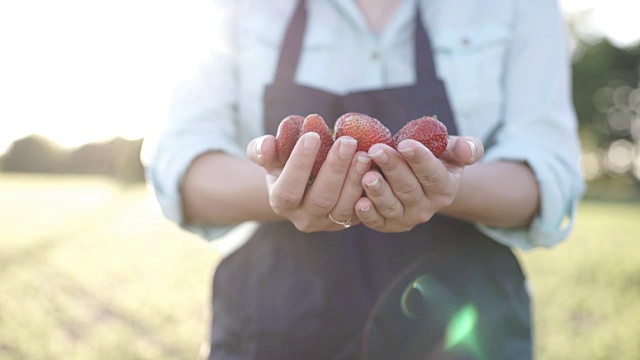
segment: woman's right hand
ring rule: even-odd
[[[363,195],[362,177],[370,168],[371,160],[366,152],[356,152],[356,140],[350,137],[340,137],[334,144],[313,183],[309,186],[309,177],[319,149],[320,139],[318,134],[311,132],[300,137],[288,161],[283,166],[277,158],[275,136],[267,135],[252,140],[247,147],[247,154],[252,161],[266,170],[266,180],[270,205],[275,213],[290,220],[299,230],[305,232],[328,231],[337,231],[359,223],[354,213],[356,201]]]

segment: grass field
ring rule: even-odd
[[[179,229],[164,219],[142,186],[123,187],[101,178],[2,174],[0,178],[0,324],[0,359],[83,359],[195,359],[206,333],[211,275],[219,256],[214,247]],[[535,301],[537,359],[549,359],[640,359],[640,205],[586,202],[581,207],[576,230],[570,240],[551,250],[539,250],[519,254],[530,279]]]

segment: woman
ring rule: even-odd
[[[577,165],[579,144],[569,90],[569,63],[561,16],[554,1],[452,1],[402,0],[269,1],[218,1],[226,22],[219,27],[224,41],[194,80],[178,91],[170,120],[149,172],[165,214],[183,226],[212,240],[242,222],[253,220],[261,223],[248,241],[222,261],[215,275],[210,359],[443,359],[526,359],[532,357],[529,301],[525,278],[510,248],[551,246],[566,238],[570,229],[562,220],[572,219],[583,185]],[[362,112],[378,118],[394,133],[407,121],[435,113],[452,135],[443,158],[437,159],[423,145],[407,139],[396,150],[379,143],[366,152],[356,152],[354,139],[346,137],[337,140],[313,185],[306,185],[318,148],[318,136],[312,132],[302,137],[284,168],[275,159],[275,130],[286,115],[319,113],[332,126],[338,116],[347,112]]]

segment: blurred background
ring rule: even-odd
[[[207,332],[210,279],[219,259],[217,245],[206,243],[163,219],[145,184],[140,156],[143,139],[151,140],[165,121],[172,85],[184,78],[215,41],[211,23],[220,16],[206,0],[167,0],[57,1],[29,0],[0,4],[0,215],[0,359],[194,359]],[[561,0],[571,37],[575,99],[583,144],[582,165],[589,187],[572,237],[556,248],[519,253],[535,295],[536,351],[539,359],[640,359],[640,178],[640,2],[624,0]]]

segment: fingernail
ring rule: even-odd
[[[304,149],[308,152],[313,152],[316,148],[318,145],[320,141],[320,135],[314,132],[310,132],[305,134],[304,133],[303,145]]]
[[[264,137],[260,137],[256,143],[255,147],[255,151],[258,157],[262,157],[262,145],[264,141]]]
[[[370,205],[366,205],[366,206],[360,208],[361,213],[362,212],[366,212],[370,210],[371,208],[371,206]]]
[[[358,156],[357,161],[355,166],[356,172],[360,174],[364,174],[369,168],[369,163],[370,165],[371,158],[366,156]]]
[[[384,149],[379,149],[379,150],[373,153],[370,153],[369,156],[375,160],[377,164],[383,164],[387,162],[388,161],[388,157],[384,151]]]
[[[414,156],[415,154],[415,152],[413,148],[404,146],[406,147],[398,147],[398,151],[404,155],[406,157],[410,158]]]
[[[378,188],[380,184],[380,183],[377,177],[373,179],[375,180],[365,183],[367,187],[371,188],[369,189],[374,189],[374,190]]]
[[[475,144],[472,140],[468,139],[465,139],[468,144],[469,144],[471,151],[472,156],[472,160],[475,160],[476,158],[477,153],[477,149]]]
[[[340,137],[339,152],[340,157],[343,159],[351,159],[355,151],[356,146],[358,142],[354,139],[350,137]]]

